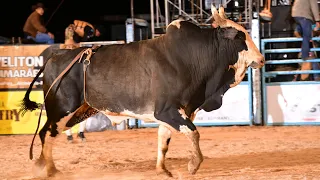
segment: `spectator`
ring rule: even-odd
[[[300,29],[302,36],[303,40],[301,49],[302,53],[301,58],[304,60],[314,59],[316,57],[312,56],[309,56],[310,48],[310,41],[312,37],[312,25],[315,21],[317,29],[318,28],[320,28],[320,20],[319,11],[318,7],[317,0],[295,0],[293,5],[292,8],[292,16],[296,22],[297,24],[297,28]],[[301,70],[308,70],[312,69],[311,63],[302,63],[301,66]],[[308,80],[309,78],[309,74],[302,74],[301,76],[301,80]]]
[[[23,29],[23,31],[27,39],[31,39],[36,42],[38,43],[53,44],[54,42],[54,35],[48,31],[42,22],[42,17],[41,17],[44,13],[44,5],[41,3],[37,3],[37,4],[32,6],[32,9],[34,11],[30,14],[25,23]]]
[[[69,25],[66,29],[66,33],[65,36],[66,42],[69,42],[72,38],[75,43],[93,41],[96,37],[100,37],[102,33],[103,35],[104,29],[104,27],[98,25],[94,26],[87,22],[78,20],[74,20],[74,23]]]
[[[300,27],[301,26],[297,26],[295,30],[294,31],[294,35],[297,37],[301,38],[302,36],[302,31]],[[320,31],[319,30],[316,26],[316,24],[313,24],[312,26],[313,32],[313,36],[318,36],[320,35]],[[313,62],[312,65],[312,69],[315,70],[320,70],[320,64],[317,62]],[[320,74],[313,74],[314,80],[316,81],[320,81]],[[315,48],[318,47],[319,47],[319,41],[314,41],[316,42],[312,42],[312,43]],[[315,54],[310,52],[309,55],[309,57],[313,57],[314,55]],[[298,56],[300,59],[301,57],[301,51]],[[317,57],[319,58],[319,57],[316,52]]]

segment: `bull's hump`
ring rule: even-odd
[[[173,21],[167,26],[167,30],[169,27],[173,27],[171,26],[178,28],[179,30],[181,26],[180,22],[184,20],[181,19],[178,19]]]

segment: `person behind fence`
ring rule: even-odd
[[[86,126],[86,120],[85,120],[81,122],[80,121],[77,135],[78,139],[79,138],[83,141],[81,142],[85,142],[86,140],[86,136],[85,138],[84,133]],[[67,136],[67,141],[71,143],[73,142],[73,139],[72,132],[71,128],[65,131],[65,132]]]
[[[50,32],[47,29],[43,24],[42,17],[44,13],[44,7],[43,3],[38,3],[32,6],[32,8],[33,12],[30,14],[25,23],[23,29],[24,34],[26,38],[27,39],[31,39],[37,43],[52,44],[54,43],[54,35]]]
[[[301,31],[303,40],[302,43],[301,49],[302,53],[301,58],[304,60],[314,59],[316,57],[312,56],[309,56],[310,48],[310,41],[312,37],[312,24],[315,22],[318,29],[320,26],[320,20],[319,11],[318,7],[317,0],[295,0],[293,5],[291,14],[295,21],[297,26]],[[302,63],[301,66],[301,70],[310,70],[311,68],[311,63]],[[309,74],[302,74],[301,76],[301,80],[308,80],[309,78]]]
[[[297,26],[294,31],[295,38],[296,37],[301,38],[302,36],[302,31],[300,27],[301,26]],[[318,28],[317,28],[316,24],[313,24],[312,27],[313,32],[313,36],[320,36],[320,29]],[[320,70],[320,63],[318,62],[313,62],[312,65],[312,69],[315,70]],[[313,77],[315,81],[320,81],[320,74],[313,74]],[[320,47],[319,44],[320,42],[318,41],[313,41],[312,43],[315,48],[318,47]],[[315,56],[314,53],[309,52],[309,57],[311,57]],[[299,58],[301,58],[301,51],[298,55]],[[317,54],[320,53],[320,52],[317,52],[316,54],[319,59],[319,56]]]
[[[104,27],[100,25],[96,25],[94,26],[91,24],[87,22],[78,20],[74,20],[73,24],[71,24],[66,28],[65,33],[65,43],[67,44],[92,41],[97,37],[100,37],[101,35],[104,31]]]

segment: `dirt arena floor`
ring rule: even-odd
[[[136,180],[190,179],[194,180],[233,179],[245,180],[250,179],[276,180],[297,179],[320,179],[320,127],[250,127],[246,126],[242,127],[234,126],[230,127],[198,127],[201,134],[200,145],[205,159],[196,175],[188,175],[187,164],[189,157],[190,143],[183,134],[174,133],[170,145],[166,163],[167,167],[172,173],[174,177],[170,178],[155,175],[155,167],[157,152],[157,129],[153,128],[87,133],[87,142],[83,143],[78,139],[72,144],[68,144],[65,135],[59,137],[54,148],[53,155],[57,167],[63,174],[57,177],[46,179],[95,180],[105,179],[110,180],[118,180],[123,179]],[[32,173],[33,162],[28,157],[29,146],[33,135],[17,135],[15,136],[0,136],[1,147],[0,152],[0,179],[35,180],[46,178],[35,178]],[[34,155],[38,157],[41,149],[39,137],[36,139],[34,150]]]

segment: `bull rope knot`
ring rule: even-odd
[[[81,56],[79,60],[79,64],[82,59],[84,54],[87,54],[86,58],[84,59],[82,63],[83,63],[83,70],[84,80],[83,84],[84,102],[88,104],[90,103],[87,102],[86,95],[86,72],[87,68],[90,64],[91,61],[90,60],[93,53],[92,48],[89,48],[85,50],[81,55]]]

